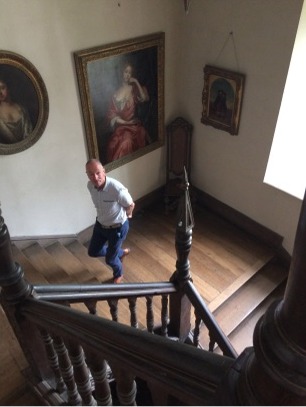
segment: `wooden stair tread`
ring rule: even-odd
[[[85,246],[76,240],[66,245],[67,250],[69,250],[86,268],[99,282],[109,282],[112,277],[112,270],[102,261],[97,258],[90,257]]]
[[[219,306],[220,306],[234,294],[238,290],[245,284],[263,267],[267,264],[273,259],[274,255],[273,253],[268,252],[265,257],[263,257],[253,264],[249,266],[247,270],[236,279],[217,296],[208,305],[211,312],[215,312]]]
[[[74,255],[64,246],[61,243],[57,242],[45,247],[46,251],[51,255],[57,264],[65,270],[67,274],[71,275],[71,277],[80,283],[96,283],[100,281],[97,278],[91,275],[83,263],[80,262],[75,255]]]
[[[232,296],[217,309],[214,314],[219,323],[226,323],[223,325],[229,328],[225,329],[228,335],[231,331],[230,326],[232,325],[232,321],[236,315],[242,315],[247,316],[260,303],[280,284],[287,278],[287,272],[277,264],[272,263],[264,267],[257,273]]]
[[[23,248],[23,252],[28,259],[29,259],[36,269],[39,269],[49,283],[61,283],[59,284],[71,283],[73,282],[69,275],[60,267],[57,264],[50,254],[42,247],[37,243],[36,243],[24,249]]]
[[[26,279],[29,283],[33,284],[48,284],[48,281],[43,274],[41,274],[40,270],[34,266],[30,260],[19,248],[14,245],[12,245],[12,251],[14,259],[22,268],[23,271]]]
[[[279,285],[287,279],[287,270],[278,264],[270,263],[264,267],[258,272],[235,292],[212,313],[225,335],[228,336],[235,330],[237,326],[243,322],[275,289]],[[207,329],[203,326],[200,336],[200,343],[204,346],[209,343]]]
[[[264,300],[249,316],[249,317],[242,322],[238,327],[234,329],[228,337],[235,350],[236,350],[239,355],[246,347],[253,346],[253,333],[256,325],[261,316],[265,313],[266,309],[275,301],[283,297],[286,284],[283,282],[267,297]],[[222,353],[218,347],[215,351],[217,353]]]

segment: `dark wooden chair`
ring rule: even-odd
[[[176,209],[178,198],[183,193],[182,185],[184,182],[185,176],[184,167],[186,170],[189,182],[190,183],[191,150],[191,142],[193,127],[190,123],[181,117],[177,117],[176,119],[166,126],[167,144],[167,160],[166,175],[165,196],[164,194],[165,202],[166,212],[172,209]]]

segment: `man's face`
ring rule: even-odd
[[[100,163],[92,162],[86,166],[86,171],[87,175],[90,180],[94,185],[97,188],[101,188],[104,186],[106,178],[105,171],[103,167]]]

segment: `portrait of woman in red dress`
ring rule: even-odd
[[[112,132],[107,145],[107,162],[111,162],[134,152],[150,143],[150,137],[148,132],[137,113],[137,109],[138,105],[149,101],[149,95],[147,89],[139,83],[138,79],[133,76],[133,68],[131,62],[127,62],[123,65],[122,76],[122,82],[120,87],[116,90],[111,99],[107,115],[107,120]]]
[[[164,45],[165,37],[164,33],[156,33],[119,42],[83,50],[75,53],[76,70],[80,89],[80,99],[83,112],[88,155],[99,159],[108,171],[123,165],[148,153],[162,146],[164,142]]]

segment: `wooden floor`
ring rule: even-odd
[[[204,209],[198,209],[195,213],[195,225],[192,238],[192,246],[189,258],[192,278],[197,289],[212,311],[220,312],[220,321],[227,324],[231,311],[222,314],[222,305],[232,297],[255,276],[258,280],[256,284],[256,296],[266,298],[273,290],[274,280],[280,282],[285,278],[284,272],[274,268],[267,277],[259,272],[274,256],[273,251],[237,228]],[[176,257],[175,244],[175,236],[176,216],[174,212],[166,215],[162,206],[150,208],[139,213],[130,221],[130,231],[124,247],[131,247],[131,253],[124,261],[124,282],[145,282],[168,281],[175,270]],[[14,246],[13,251],[16,261],[22,265],[26,278],[32,283],[55,283],[108,282],[112,275],[111,270],[101,260],[89,258],[85,247],[77,241],[72,241],[64,247],[57,242],[53,242],[42,250],[56,258],[58,263],[46,260],[41,253],[42,248],[38,243],[22,250]],[[12,394],[18,395],[24,393],[25,381],[21,373],[26,366],[25,359],[1,308],[0,309],[1,337],[0,342],[0,405],[11,403]],[[67,252],[72,260],[65,267],[60,262],[61,256],[68,256]],[[225,333],[235,335],[235,327],[225,327]],[[248,345],[252,345],[252,329],[248,329]],[[245,295],[245,301],[249,301],[252,295],[249,287]],[[232,305],[233,312],[242,309],[243,305]],[[23,401],[24,405],[36,405],[35,400]],[[255,314],[257,319],[265,311],[262,309]],[[88,272],[84,273],[83,260],[87,260],[86,267]],[[246,305],[246,314],[253,306]],[[105,311],[102,307],[99,312],[102,316]]]

